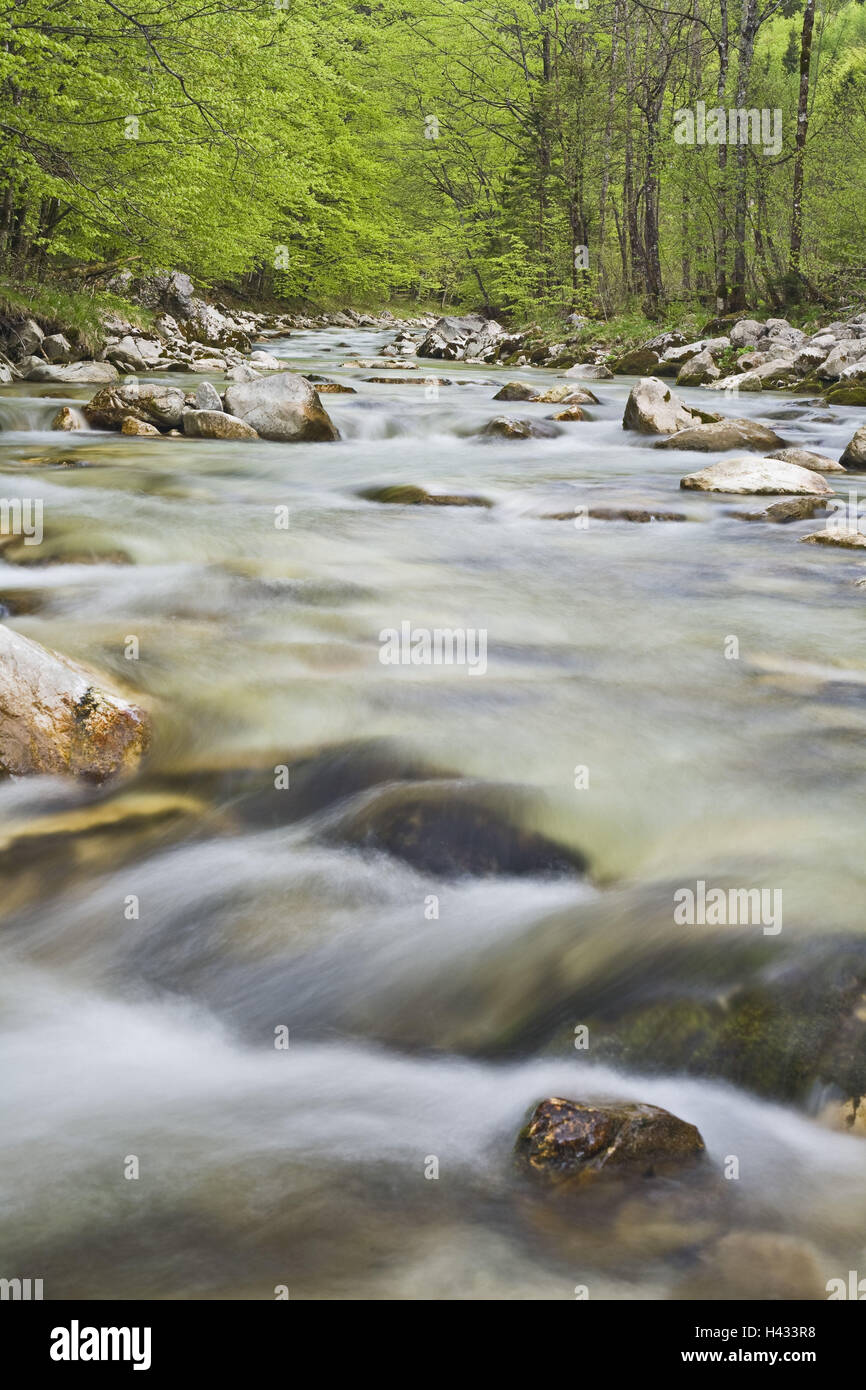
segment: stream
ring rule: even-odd
[[[744,1232],[790,1271],[792,1293],[866,1265],[863,1139],[819,1123],[825,1093],[795,1101],[678,1068],[654,1071],[574,1046],[575,1030],[606,989],[664,998],[685,931],[699,993],[730,969],[731,952],[815,950],[862,933],[866,688],[866,566],[856,553],[799,544],[821,520],[761,525],[732,516],[757,500],[680,491],[679,480],[717,456],[664,450],[620,426],[632,378],[587,383],[601,402],[553,438],[479,440],[476,432],[496,414],[547,421],[561,406],[491,401],[506,379],[561,386],[556,372],[436,362],[389,371],[344,365],[377,354],[393,334],[339,328],[260,342],[290,367],[356,386],[356,394],[321,395],[342,440],[309,446],[50,432],[59,404],[88,400],[98,388],[17,383],[0,391],[0,493],[43,501],[45,542],[0,570],[2,616],[25,635],[108,672],[153,711],[154,748],[134,782],[100,789],[45,779],[0,781],[0,1275],[44,1278],[46,1298],[296,1299],[575,1299],[730,1297],[754,1289]],[[665,1107],[702,1131],[708,1177],[612,1200],[588,1192],[574,1208],[527,1193],[512,1166],[513,1141],[532,1105],[550,1096],[627,1098]],[[345,836],[347,823],[408,778],[460,792],[480,786],[525,827],[587,858],[588,871],[451,874]],[[788,444],[840,456],[863,412],[772,392],[739,396],[684,389],[685,402],[770,422]],[[700,880],[782,891],[783,930],[675,926],[671,894]],[[485,631],[487,667],[384,665],[379,634],[402,626]],[[359,496],[364,489],[400,484],[487,499],[489,507],[390,506]],[[548,519],[583,506],[681,511],[684,523]],[[730,1258],[715,1283],[705,1272],[725,1239]],[[200,377],[157,376],[189,391]]]

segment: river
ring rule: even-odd
[[[44,780],[0,783],[2,1122],[0,1126],[0,1275],[44,1278],[46,1298],[273,1298],[278,1288],[299,1299],[538,1299],[679,1297],[698,1291],[707,1249],[737,1231],[782,1237],[826,1278],[865,1266],[862,1140],[818,1123],[823,1094],[781,1100],[727,1080],[619,1064],[572,1045],[581,981],[665,994],[673,889],[703,880],[782,890],[785,922],[777,939],[752,926],[698,937],[703,968],[725,972],[731,942],[802,950],[861,933],[866,733],[865,568],[856,555],[798,543],[820,523],[750,524],[730,515],[750,501],[680,491],[679,479],[712,458],[664,450],[620,427],[630,378],[591,384],[601,402],[553,438],[482,442],[475,432],[496,413],[545,420],[558,406],[491,402],[498,385],[527,371],[436,362],[392,376],[447,377],[445,386],[365,382],[383,370],[343,366],[353,353],[373,358],[391,335],[341,328],[261,343],[294,369],[332,375],[358,392],[321,398],[343,436],[338,444],[286,445],[49,432],[59,403],[87,399],[98,389],[16,384],[0,395],[2,491],[44,502],[45,542],[22,563],[0,564],[0,604],[18,630],[127,682],[153,711],[155,738],[148,765],[133,784],[99,790]],[[680,1201],[675,1190],[601,1212],[588,1197],[575,1213],[527,1197],[510,1164],[514,1138],[531,1104],[547,1095],[624,1097],[664,1106],[701,1129],[712,1179]],[[590,872],[449,875],[340,838],[348,814],[400,780],[406,768],[460,790],[481,785],[533,829],[586,856]],[[770,421],[788,443],[839,456],[862,415],[785,396],[683,391],[686,401]],[[487,632],[487,669],[382,664],[379,633],[402,625]],[[406,484],[486,498],[490,507],[387,506],[358,496],[373,485]],[[545,519],[584,505],[682,511],[685,523]],[[554,372],[531,370],[532,383],[562,384]],[[275,767],[286,766],[290,787],[274,791]],[[717,1296],[738,1292],[736,1268]],[[733,1154],[740,1178],[722,1177]]]

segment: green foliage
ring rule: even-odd
[[[585,10],[566,0],[118,0],[1,0],[6,40],[0,51],[0,261],[5,277],[39,285],[65,267],[181,268],[204,282],[323,304],[419,300],[559,323],[572,310],[605,321],[636,312],[651,329],[695,310],[708,318],[741,274],[745,298],[765,307],[866,293],[866,221],[863,217],[866,120],[866,5],[830,0],[818,12],[813,43],[800,270],[789,266],[803,0],[761,9],[752,63],[741,43],[742,0],[730,9],[730,63],[719,70],[718,7],[710,0],[594,0]],[[674,113],[697,104],[735,106],[743,84],[746,106],[783,112],[782,151],[676,143]]]

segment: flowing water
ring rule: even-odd
[[[703,1252],[724,1233],[749,1230],[797,1238],[827,1278],[865,1260],[862,1139],[822,1127],[810,1106],[782,1105],[720,1081],[618,1068],[571,1044],[580,981],[665,993],[666,946],[697,932],[702,961],[726,970],[736,942],[770,951],[859,933],[863,884],[862,801],[866,780],[866,568],[851,554],[798,543],[821,522],[752,525],[730,515],[752,502],[679,491],[679,478],[710,458],[657,449],[620,428],[629,379],[593,384],[601,403],[550,440],[479,441],[474,433],[496,413],[545,419],[557,406],[491,403],[499,383],[527,373],[441,362],[390,376],[448,377],[446,386],[365,382],[385,371],[343,366],[351,353],[374,357],[388,334],[306,332],[263,344],[293,367],[355,384],[358,394],[322,396],[343,437],[334,445],[251,444],[49,432],[58,405],[96,391],[19,383],[0,398],[2,493],[44,502],[45,544],[0,567],[0,604],[20,632],[110,672],[154,711],[155,744],[135,783],[99,791],[41,779],[0,784],[2,1125],[0,1129],[0,1275],[45,1278],[45,1297],[272,1298],[280,1285],[294,1298],[572,1298],[579,1283],[595,1298],[668,1298],[696,1288]],[[511,1168],[513,1138],[533,1102],[549,1095],[626,1097],[664,1106],[701,1129],[710,1173],[698,1189],[567,1208],[529,1198]],[[586,855],[590,873],[449,875],[340,838],[345,819],[400,780],[400,768],[442,775],[455,793],[483,786],[530,828]],[[671,889],[700,879],[783,890],[785,923],[779,936],[673,925]],[[711,392],[683,392],[706,407],[768,419],[789,443],[838,455],[860,422],[858,412],[767,393],[730,402]],[[487,631],[487,669],[382,664],[380,632],[402,625]],[[369,486],[406,483],[489,499],[489,508],[381,505],[358,495]],[[583,505],[680,510],[684,523],[548,520]],[[562,1044],[535,1038],[548,1010],[563,1025]],[[727,1155],[739,1158],[740,1180],[723,1180]],[[290,788],[274,791],[275,767],[290,768]],[[554,372],[532,371],[532,383],[561,384]]]

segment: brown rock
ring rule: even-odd
[[[99,781],[136,767],[149,744],[149,720],[144,711],[108,689],[96,673],[6,627],[0,625],[0,769],[15,776],[38,773],[75,775]]]
[[[660,1108],[645,1104],[617,1101],[592,1105],[555,1097],[539,1102],[517,1139],[515,1153],[519,1166],[534,1178],[552,1187],[574,1187],[596,1178],[601,1171],[622,1170],[624,1175],[647,1177],[694,1162],[704,1153],[704,1143],[696,1127]]]

